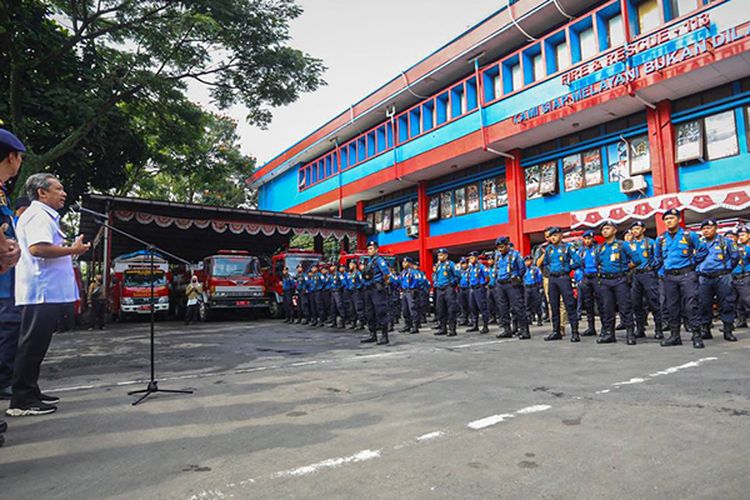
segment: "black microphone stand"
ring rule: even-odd
[[[133,406],[137,405],[151,395],[158,392],[182,394],[193,394],[192,390],[176,390],[162,389],[158,387],[158,382],[155,378],[155,312],[154,289],[154,252],[158,251],[163,254],[185,264],[189,265],[189,262],[137,237],[111,225],[105,222],[108,218],[105,214],[88,209],[81,206],[74,206],[73,210],[79,212],[88,214],[92,216],[95,222],[101,226],[128,238],[142,245],[148,251],[150,259],[150,380],[145,390],[128,391],[128,395],[143,394],[139,399],[132,403]]]

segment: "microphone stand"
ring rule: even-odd
[[[186,394],[193,394],[192,390],[178,390],[162,389],[158,387],[158,382],[155,378],[155,312],[154,289],[154,252],[157,251],[182,263],[189,265],[189,262],[133,235],[111,225],[105,222],[108,218],[105,214],[88,209],[79,205],[72,207],[74,211],[91,215],[96,223],[105,228],[106,228],[142,245],[149,252],[150,260],[150,381],[145,389],[128,392],[128,395],[143,394],[139,399],[132,403],[133,406],[139,404],[152,394],[159,392],[165,393]]]

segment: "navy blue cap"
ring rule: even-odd
[[[533,260],[533,257],[530,255],[526,255],[525,257],[524,255],[524,260]]]
[[[584,230],[583,237],[594,237],[595,235],[594,231],[590,229],[589,229],[585,231]]]
[[[368,247],[373,246],[378,247],[378,244],[376,240],[369,240],[366,246]]]
[[[636,221],[631,224],[631,229],[635,227],[640,227],[645,229],[646,227],[643,221]]]
[[[738,233],[736,228],[730,228],[730,229],[726,231],[725,235],[735,235],[735,237]]]
[[[666,211],[662,214],[662,219],[664,219],[668,216],[672,215],[678,217],[680,216],[680,211],[674,208],[673,208]]]
[[[466,263],[467,261],[466,257],[461,257],[459,263]]]
[[[605,220],[603,221],[602,221],[600,226],[600,230],[605,227],[607,226],[611,226],[617,229],[617,226],[614,221],[610,220]]]
[[[561,229],[560,228],[555,226],[551,226],[546,229],[546,232],[550,235],[561,233]]]
[[[412,258],[407,256],[403,258],[402,261],[410,263],[412,263],[414,262]]]
[[[445,248],[439,248],[437,251],[438,254],[442,253],[444,254],[448,254],[448,250]]]
[[[501,236],[497,238],[495,244],[498,245],[506,245],[510,243],[510,241],[509,237],[505,236]]]
[[[750,228],[749,228],[746,226],[742,226],[737,228],[737,232],[738,234],[745,233],[750,233]]]
[[[6,149],[10,149],[12,151],[24,153],[26,149],[22,142],[12,133],[5,129],[0,128],[0,145]]]
[[[468,254],[471,257],[478,257],[479,253],[477,251],[473,251]]]
[[[717,226],[717,222],[715,218],[710,217],[703,220],[701,224],[701,228],[708,226]]]

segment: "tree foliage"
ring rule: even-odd
[[[240,174],[248,165],[232,170],[242,162],[235,148],[220,149],[218,144],[208,144],[211,138],[231,144],[227,119],[207,114],[185,100],[185,91],[190,80],[209,87],[214,102],[220,110],[241,102],[248,110],[247,121],[263,127],[271,120],[270,108],[287,104],[324,83],[320,76],[324,68],[320,61],[289,46],[289,21],[300,15],[301,9],[291,0],[0,0],[0,118],[31,148],[19,180],[34,170],[49,169],[59,173],[75,195],[88,189],[134,189],[138,192],[155,191],[146,185],[162,178],[175,181],[181,158],[183,169],[195,169],[182,187],[170,184],[170,194],[208,201],[218,193],[203,193],[196,187],[210,172]],[[132,183],[134,172],[148,172],[149,176],[136,176],[140,183]],[[214,170],[199,168],[208,164],[218,167]],[[236,199],[236,193],[223,193],[227,198]]]

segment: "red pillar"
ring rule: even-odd
[[[674,160],[675,156],[675,141],[674,128],[671,121],[672,104],[668,99],[656,104],[656,109],[647,109],[647,119],[652,170],[652,179],[654,195],[659,195],[679,192],[679,173],[678,168]],[[661,217],[656,218],[657,231],[661,232],[665,229],[661,222]]]
[[[427,242],[429,235],[429,223],[428,219],[429,211],[429,199],[426,193],[426,189],[427,185],[425,181],[420,181],[417,188],[418,202],[419,224],[418,230],[419,232],[419,260],[421,269],[430,277],[433,263],[433,257],[428,247]]]
[[[366,219],[364,211],[364,201],[358,201],[356,204],[356,221],[365,221]],[[357,233],[356,247],[357,250],[361,250],[365,249],[366,245],[366,236],[362,230]]]
[[[511,152],[513,159],[506,159],[506,182],[508,193],[508,206],[510,233],[510,237],[521,254],[525,255],[531,252],[530,238],[524,231],[523,227],[526,216],[526,201],[525,178],[523,169],[521,166],[521,160],[520,151],[515,150]]]

